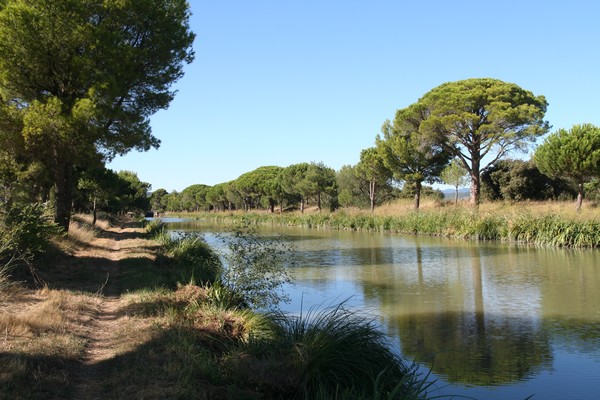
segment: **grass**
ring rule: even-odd
[[[395,203],[378,208],[375,213],[354,209],[344,209],[331,213],[324,212],[320,213],[315,212],[278,214],[256,213],[241,213],[205,214],[201,217],[220,223],[237,223],[297,226],[308,228],[372,231],[419,235],[439,236],[472,240],[491,240],[559,247],[584,248],[600,248],[600,211],[590,202],[583,213],[577,213],[565,203],[551,202],[538,203],[528,202],[511,204],[507,203],[488,203],[481,205],[479,209],[474,209],[464,204],[458,206],[436,203],[432,201],[426,202],[418,212],[411,208],[406,201],[400,201]]]
[[[6,307],[0,317],[0,330],[4,336],[0,344],[0,373],[3,389],[0,394],[0,399],[19,398],[58,398],[68,392],[71,381],[71,372],[70,365],[82,357],[86,343],[82,336],[82,332],[90,321],[100,301],[98,297],[58,290],[50,290],[46,288],[27,295],[23,292],[17,295],[11,301],[26,303],[25,311],[18,313],[13,312],[14,307]]]

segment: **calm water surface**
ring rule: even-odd
[[[379,320],[389,337],[393,347],[409,359],[419,360],[425,371],[430,369],[439,389],[434,394],[471,396],[480,399],[523,399],[534,394],[533,399],[600,399],[600,255],[598,251],[547,249],[492,243],[478,243],[435,238],[366,233],[275,228],[295,243],[295,284],[285,287],[292,299],[291,303],[283,305],[284,310],[295,313],[315,305],[330,305],[348,299],[349,306],[365,310]],[[196,222],[171,223],[171,229],[201,231],[209,242],[215,240],[213,233],[220,228]]]

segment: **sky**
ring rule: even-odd
[[[197,38],[194,43],[195,61],[184,68],[185,74],[172,88],[178,92],[168,108],[151,116],[152,134],[161,140],[160,149],[146,152],[131,152],[108,163],[108,169],[133,171],[154,190],[180,191],[193,184],[212,185],[233,180],[242,174],[267,165],[287,166],[298,162],[322,162],[335,170],[358,163],[361,150],[372,147],[384,121],[394,118],[396,110],[409,106],[430,90],[445,82],[488,77],[514,83],[538,95],[544,95],[549,104],[545,119],[552,125],[551,132],[580,123],[600,124],[600,0],[504,0],[500,1],[416,0],[188,0],[192,13],[190,25]],[[529,159],[531,152],[514,157]]]

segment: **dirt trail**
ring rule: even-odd
[[[121,272],[120,267],[122,261],[129,258],[152,257],[151,250],[140,245],[146,242],[139,240],[141,229],[129,228],[107,228],[86,246],[76,250],[75,255],[77,260],[83,260],[80,266],[94,268],[96,272],[103,274],[106,278],[102,287],[98,288],[101,302],[92,324],[85,328],[84,337],[87,341],[84,357],[73,371],[72,399],[104,399],[102,387],[110,371],[106,362],[116,356],[116,352],[119,346],[117,334],[127,317],[121,310],[125,305],[121,295],[123,291],[121,286],[120,277]]]

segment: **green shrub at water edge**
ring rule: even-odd
[[[218,255],[200,236],[194,235],[186,235],[179,237],[175,237],[164,231],[156,237],[163,247],[164,254],[181,268],[189,275],[181,280],[188,281],[191,279],[199,283],[212,283],[219,280],[223,272],[223,267]]]
[[[166,226],[166,223],[160,219],[152,219],[146,223],[144,228],[146,232],[150,235],[154,237],[160,236],[165,230]]]
[[[247,362],[253,365],[231,365],[238,371],[252,370],[246,375],[241,371],[239,379],[246,379],[250,385],[262,385],[265,392],[272,393],[274,398],[314,399],[321,398],[325,399],[344,398],[362,399],[384,398],[397,399],[425,397],[423,381],[415,379],[417,374],[391,351],[383,333],[372,320],[347,309],[343,304],[325,309],[312,309],[298,316],[292,316],[278,312],[269,315],[277,325],[279,332],[275,340],[253,342],[243,351],[249,351],[255,358]],[[262,382],[252,382],[258,378]]]

